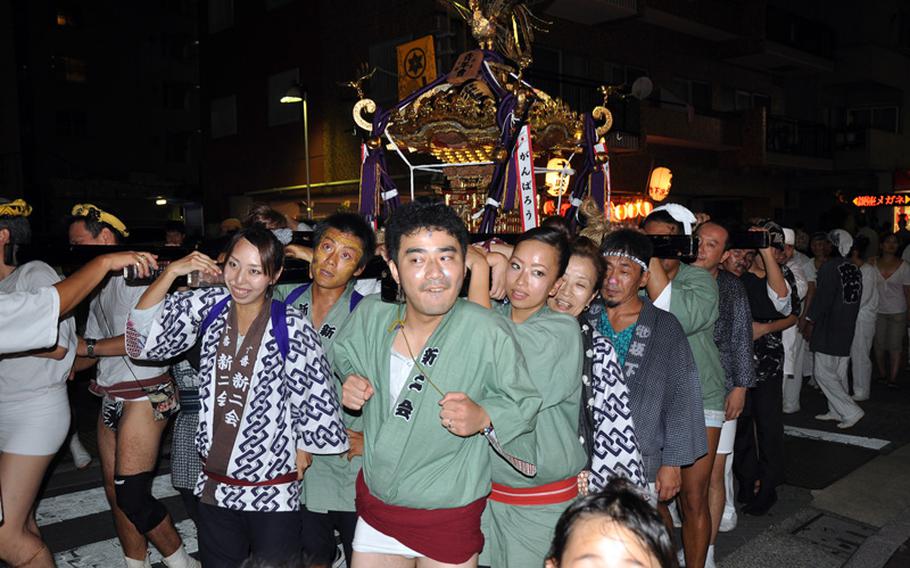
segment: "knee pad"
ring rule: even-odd
[[[145,534],[160,524],[165,518],[167,514],[166,508],[156,499],[151,495],[151,485],[154,475],[151,471],[133,475],[116,475],[114,481],[117,505],[134,525],[139,532]]]

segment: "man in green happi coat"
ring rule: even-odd
[[[375,246],[375,237],[371,228],[358,214],[340,213],[331,216],[316,227],[313,238],[314,245],[310,267],[312,282],[301,285],[281,285],[276,287],[275,296],[300,309],[310,320],[317,331],[326,353],[363,297],[354,288],[356,280],[370,260]],[[359,413],[343,412],[343,417],[351,444],[351,451],[341,455],[314,455],[301,484],[302,540],[305,549],[315,567],[328,567],[333,564],[337,550],[335,532],[339,533],[348,565],[352,562],[352,543],[357,519],[354,502],[356,477],[361,468],[363,447],[362,420]]]
[[[385,227],[391,273],[402,289],[405,303],[384,303],[376,296],[365,299],[340,331],[328,353],[336,370],[344,379],[342,399],[345,408],[363,413],[364,457],[362,474],[357,481],[357,526],[353,545],[355,565],[367,568],[375,566],[416,567],[456,566],[474,567],[483,544],[479,520],[491,488],[491,445],[532,476],[534,455],[511,445],[519,436],[532,431],[542,401],[530,378],[510,322],[491,312],[457,297],[464,281],[467,231],[455,212],[439,203],[414,202],[396,210]]]

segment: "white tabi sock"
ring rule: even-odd
[[[176,551],[169,556],[163,559],[164,564],[170,568],[200,568],[201,564],[197,560],[190,556],[182,544]]]
[[[151,564],[147,555],[144,559],[140,560],[135,559],[124,556],[126,568],[151,568]]]
[[[705,568],[716,568],[715,558],[714,560],[715,545],[711,544],[713,545],[709,545],[706,556]]]

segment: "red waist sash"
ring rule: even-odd
[[[241,480],[224,476],[205,470],[204,471],[205,475],[211,480],[221,484],[245,487],[264,486],[277,485],[289,483],[297,481],[297,472],[293,471],[278,477],[272,479],[256,482]]]
[[[417,509],[386,504],[371,494],[364,481],[362,470],[358,475],[356,483],[356,507],[358,515],[375,529],[435,561],[452,564],[459,564],[467,561],[475,554],[479,554],[483,548],[484,538],[480,528],[480,519],[486,504],[486,498],[479,499],[462,507],[443,509]]]
[[[557,504],[572,500],[578,496],[577,476],[567,479],[539,486],[527,488],[514,488],[496,483],[492,484],[491,500],[511,505],[523,506]]]

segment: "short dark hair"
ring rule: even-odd
[[[520,243],[527,241],[537,241],[553,247],[556,251],[559,264],[557,278],[561,277],[564,273],[568,264],[571,254],[569,241],[564,232],[556,228],[540,226],[524,232],[516,239],[515,244],[516,250]]]
[[[591,239],[581,236],[574,241],[571,246],[571,256],[575,256],[589,260],[594,266],[597,274],[596,275],[595,289],[600,289],[602,283],[604,278],[606,269],[605,262],[600,253],[599,247]]]
[[[286,217],[281,213],[266,204],[260,204],[251,208],[247,215],[242,222],[242,227],[249,227],[259,225],[271,229],[288,228],[288,222]]]
[[[0,230],[8,230],[10,234],[10,244],[15,245],[28,244],[31,240],[31,232],[30,223],[27,217],[21,216],[0,216]]]
[[[639,541],[641,545],[657,558],[660,566],[665,568],[677,566],[676,554],[669,535],[657,511],[626,478],[614,477],[607,484],[603,491],[588,496],[576,501],[566,509],[557,523],[548,557],[559,565],[572,533],[578,522],[591,518],[602,518],[607,521],[613,522],[631,532]]]
[[[386,243],[390,260],[397,263],[401,238],[422,229],[436,229],[441,230],[449,234],[457,240],[461,246],[462,255],[466,254],[468,243],[468,232],[463,222],[454,211],[443,203],[436,200],[426,199],[419,199],[398,208],[393,212],[385,226],[386,232]]]
[[[600,251],[602,256],[608,252],[613,251],[629,255],[642,260],[645,264],[649,264],[653,253],[653,246],[648,236],[638,231],[631,229],[621,229],[606,235],[601,244]]]
[[[671,216],[667,210],[660,210],[658,211],[652,211],[641,223],[640,227],[643,228],[650,222],[657,222],[667,224],[676,227],[676,234],[684,234],[684,225]]]
[[[721,228],[726,234],[726,238],[724,244],[724,250],[726,251],[731,250],[732,240],[732,236],[734,229],[734,225],[732,222],[715,220],[710,220],[703,223],[699,224],[693,232],[696,236],[701,229],[706,225],[712,224]]]
[[[326,230],[332,228],[344,233],[350,234],[359,239],[363,248],[363,254],[357,268],[362,268],[372,259],[376,246],[376,238],[372,229],[362,216],[354,213],[336,213],[317,224],[313,234],[313,241],[314,247],[318,246]]]
[[[2,251],[4,255],[4,263],[11,266],[18,264],[17,256],[18,246],[24,244],[29,244],[31,240],[31,227],[27,217],[10,215],[8,216],[0,216],[0,231],[4,230],[8,230],[10,235],[9,241]],[[5,199],[0,202],[7,202]]]
[[[270,278],[279,272],[283,266],[284,260],[284,247],[271,231],[260,225],[254,225],[236,232],[231,238],[224,250],[225,259],[229,257],[240,240],[244,239],[251,243],[259,252],[264,273]]]
[[[124,237],[122,233],[111,225],[101,221],[96,214],[85,216],[75,216],[71,215],[67,217],[66,222],[67,229],[76,222],[83,222],[86,229],[94,239],[98,237],[103,229],[108,229],[114,237],[116,243],[121,243]]]

